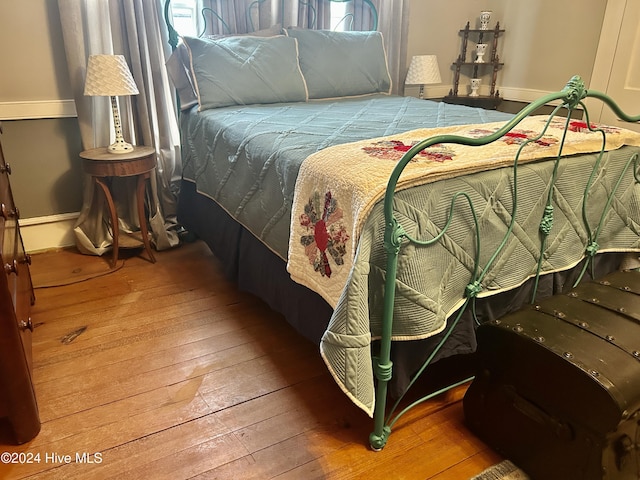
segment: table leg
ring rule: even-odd
[[[118,256],[118,249],[119,227],[115,205],[109,188],[101,177],[94,177],[95,182],[101,187],[106,198],[111,219],[112,233],[112,264],[112,268],[116,267]]]
[[[137,196],[136,200],[140,225],[140,229],[145,249],[149,256],[152,263],[156,261],[151,249],[149,239],[145,209],[144,195],[146,186],[146,180],[150,178],[150,173],[148,172],[137,176]]]

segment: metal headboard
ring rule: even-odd
[[[216,22],[221,34],[245,33],[257,30],[255,20],[259,14],[259,6],[269,1],[279,1],[277,0],[255,0],[248,5],[245,13],[246,17],[247,32],[233,32],[229,26],[228,22],[220,12],[208,7],[204,7],[200,13],[202,17],[205,28],[201,35],[206,31],[206,26],[211,22]],[[370,16],[371,30],[377,30],[378,24],[378,12],[371,0],[323,0],[328,3],[348,3],[353,2],[362,8],[363,14],[367,11]],[[169,42],[173,49],[176,49],[179,39],[179,32],[176,31],[172,23],[171,4],[171,0],[165,0],[164,9],[164,17],[169,37]],[[301,0],[299,4],[307,7],[310,28],[316,28],[318,12],[311,2]],[[343,26],[348,27],[347,30],[353,29],[355,17],[352,12],[347,12],[339,22]],[[280,7],[279,11],[280,17],[278,21],[280,25],[285,26],[285,0],[280,0]]]

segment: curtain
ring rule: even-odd
[[[376,7],[379,14],[378,29],[383,35],[389,69],[393,84],[392,93],[397,94],[404,94],[404,81],[407,71],[407,54],[408,34],[409,8],[410,0],[371,0]]]
[[[123,133],[126,140],[133,144],[152,146],[156,149],[157,159],[156,174],[152,176],[146,199],[152,242],[158,251],[179,245],[177,217],[177,188],[181,172],[179,158],[179,138],[174,107],[173,90],[170,86],[164,63],[170,51],[162,17],[162,0],[58,0],[68,67],[74,95],[82,141],[84,150],[111,144],[114,131],[109,97],[87,97],[83,95],[87,60],[90,54],[121,54],[126,58],[140,93],[134,96],[118,98]],[[111,239],[103,198],[94,188],[93,183],[85,178],[82,211],[74,229],[77,247],[84,253],[101,255],[110,249]],[[140,223],[135,207],[133,178],[117,178],[111,186],[118,213],[120,230],[130,232],[138,231]]]

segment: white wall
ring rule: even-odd
[[[68,76],[57,2],[53,0],[2,0],[0,4],[0,43],[4,46],[2,56],[3,75],[0,75],[0,118],[18,118],[59,117],[73,116],[75,112]]]
[[[476,25],[480,10],[493,10],[491,29],[497,20],[506,31],[500,38],[498,52],[500,58],[505,64],[498,77],[498,86],[503,97],[510,100],[531,101],[547,93],[560,90],[573,75],[578,74],[588,83],[591,77],[607,0],[532,0],[528,1],[502,0],[411,0],[409,33],[408,60],[415,54],[438,54],[443,86],[428,88],[427,95],[433,97],[447,95],[453,80],[453,71],[451,65],[461,52],[461,37],[459,32],[469,20],[472,29]],[[407,87],[406,94],[415,94],[416,88]]]
[[[22,231],[26,249],[31,252],[46,248],[72,244],[71,228],[82,204],[83,180],[79,155],[81,143],[73,98],[68,75],[57,0],[0,0],[0,42],[2,46],[2,73],[0,77],[0,118],[4,130],[1,138],[4,155],[12,167],[11,183],[14,199],[20,210]]]
[[[0,42],[4,47],[2,51],[2,74],[0,78],[0,118],[3,122],[2,144],[6,159],[12,166],[12,189],[23,219],[78,211],[82,201],[82,188],[81,165],[78,156],[80,145],[78,128],[72,91],[70,86],[57,0],[0,0]]]

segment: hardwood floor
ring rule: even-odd
[[[455,480],[467,479],[502,459],[465,429],[461,401],[464,387],[427,402],[397,422],[387,447],[376,453],[367,448],[372,421],[343,395],[328,373],[315,346],[300,336],[279,316],[253,296],[240,292],[220,274],[218,263],[203,243],[198,242],[158,254],[155,265],[139,257],[129,258],[111,272],[107,259],[81,255],[72,250],[33,255],[32,274],[37,299],[33,312],[33,374],[42,424],[41,434],[25,445],[11,446],[4,431],[0,451],[25,452],[34,464],[0,464],[0,478],[75,479],[119,478],[124,479],[339,479],[372,478]]]

